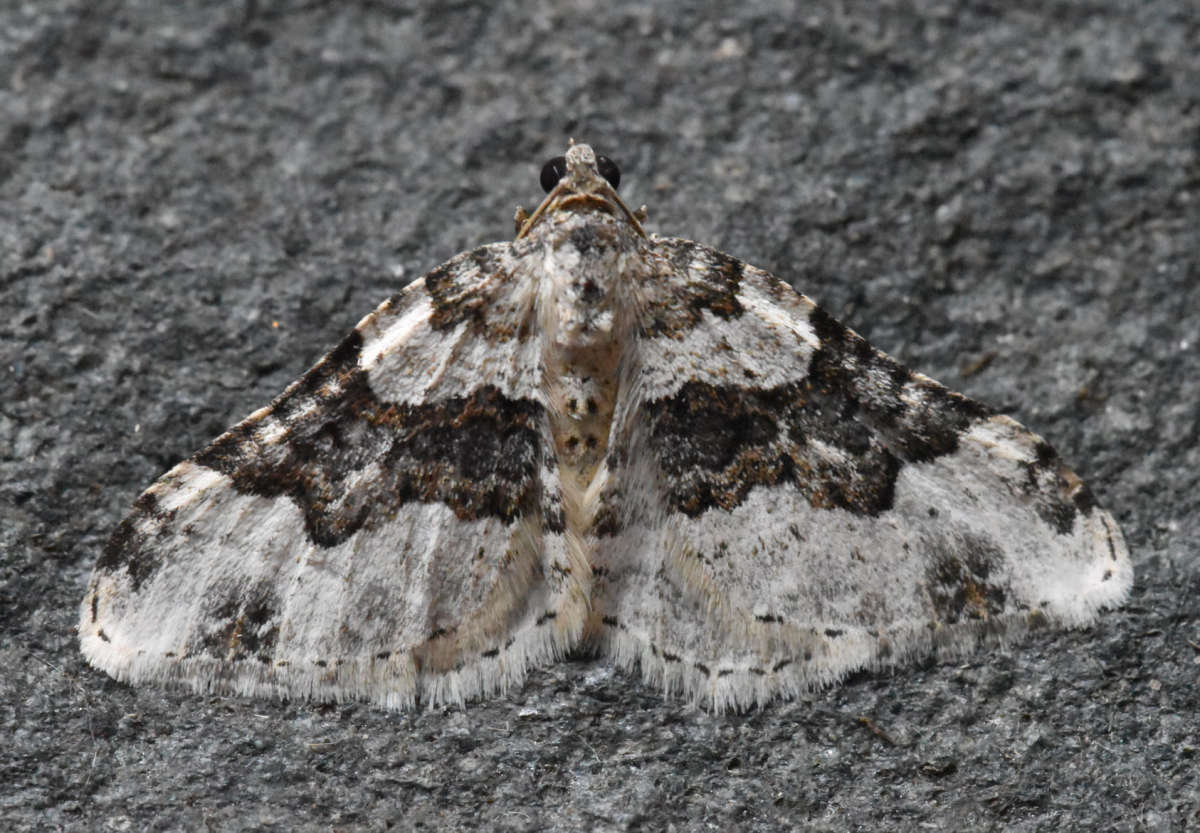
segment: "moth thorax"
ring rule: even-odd
[[[562,235],[548,251],[545,263],[550,302],[546,310],[551,320],[545,321],[556,345],[567,350],[578,348],[603,350],[611,346],[617,335],[614,331],[620,294],[617,279],[625,266],[624,249],[615,230],[606,224],[589,222]]]

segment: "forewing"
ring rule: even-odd
[[[578,639],[586,609],[588,567],[564,533],[561,495],[542,394],[538,343],[527,331],[536,287],[505,244],[464,253],[413,284],[364,319],[345,340],[268,407],[258,411],[149,487],[113,536],[96,567],[81,611],[80,640],[89,661],[121,680],[178,681],[198,689],[333,700],[359,697],[390,707],[458,700],[518,683],[528,667],[560,655]]]
[[[596,575],[594,606],[600,642],[624,664],[640,663],[646,677],[718,709],[743,706],[827,684],[856,669],[897,662],[914,653],[963,651],[987,634],[1002,636],[1050,619],[1074,625],[1091,621],[1098,609],[1124,599],[1133,573],[1118,526],[1046,442],[1016,422],[901,366],[772,276],[694,242],[659,241],[660,275],[640,300],[642,335],[627,364],[595,529]]]

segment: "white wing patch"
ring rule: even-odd
[[[835,682],[855,670],[899,663],[918,653],[954,654],[1046,624],[1084,625],[1128,595],[1133,571],[1118,525],[1047,443],[1014,421],[899,365],[767,273],[689,240],[647,238],[606,179],[612,164],[578,144],[546,167],[559,179],[532,219],[520,214],[518,240],[462,253],[387,301],[285,393],[162,477],[143,494],[100,556],[81,610],[80,641],[88,661],[123,681],[181,683],[196,690],[326,700],[361,699],[388,708],[461,701],[518,686],[528,670],[587,645],[665,689],[713,709],[742,708]]]

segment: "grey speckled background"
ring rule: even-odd
[[[1,0],[0,26],[0,830],[830,830],[1181,830],[1199,828],[1197,708],[1200,703],[1200,430],[1200,14],[1193,2],[747,2],[722,10],[697,3],[513,2],[494,4],[135,2]],[[700,714],[596,663],[577,659],[539,673],[511,696],[462,709],[395,715],[360,706],[311,706],[130,689],[85,666],[75,647],[76,607],[99,547],[137,494],[166,468],[272,397],[390,292],[462,249],[510,236],[513,206],[538,201],[537,170],[571,135],[591,142],[623,163],[627,200],[650,205],[650,229],[703,241],[781,274],[881,347],[947,384],[1008,410],[1051,440],[1123,523],[1139,572],[1132,602],[1085,631],[1046,635],[964,661],[854,677],[845,686],[737,717]]]

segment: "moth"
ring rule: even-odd
[[[748,707],[834,683],[853,671],[898,664],[915,655],[955,655],[1044,623],[1080,626],[1126,597],[1134,575],[1119,527],[1048,443],[1010,418],[903,367],[776,277],[700,243],[650,235],[618,195],[619,169],[586,145],[574,144],[541,172],[547,195],[531,216],[518,210],[516,239],[459,254],[386,300],[285,393],[170,470],[142,494],[101,553],[83,601],[79,631],[86,659],[120,681],[183,684],[199,691],[336,701],[358,698],[389,709],[460,702],[519,686],[528,671],[577,649],[595,651],[664,690],[716,711]]]

